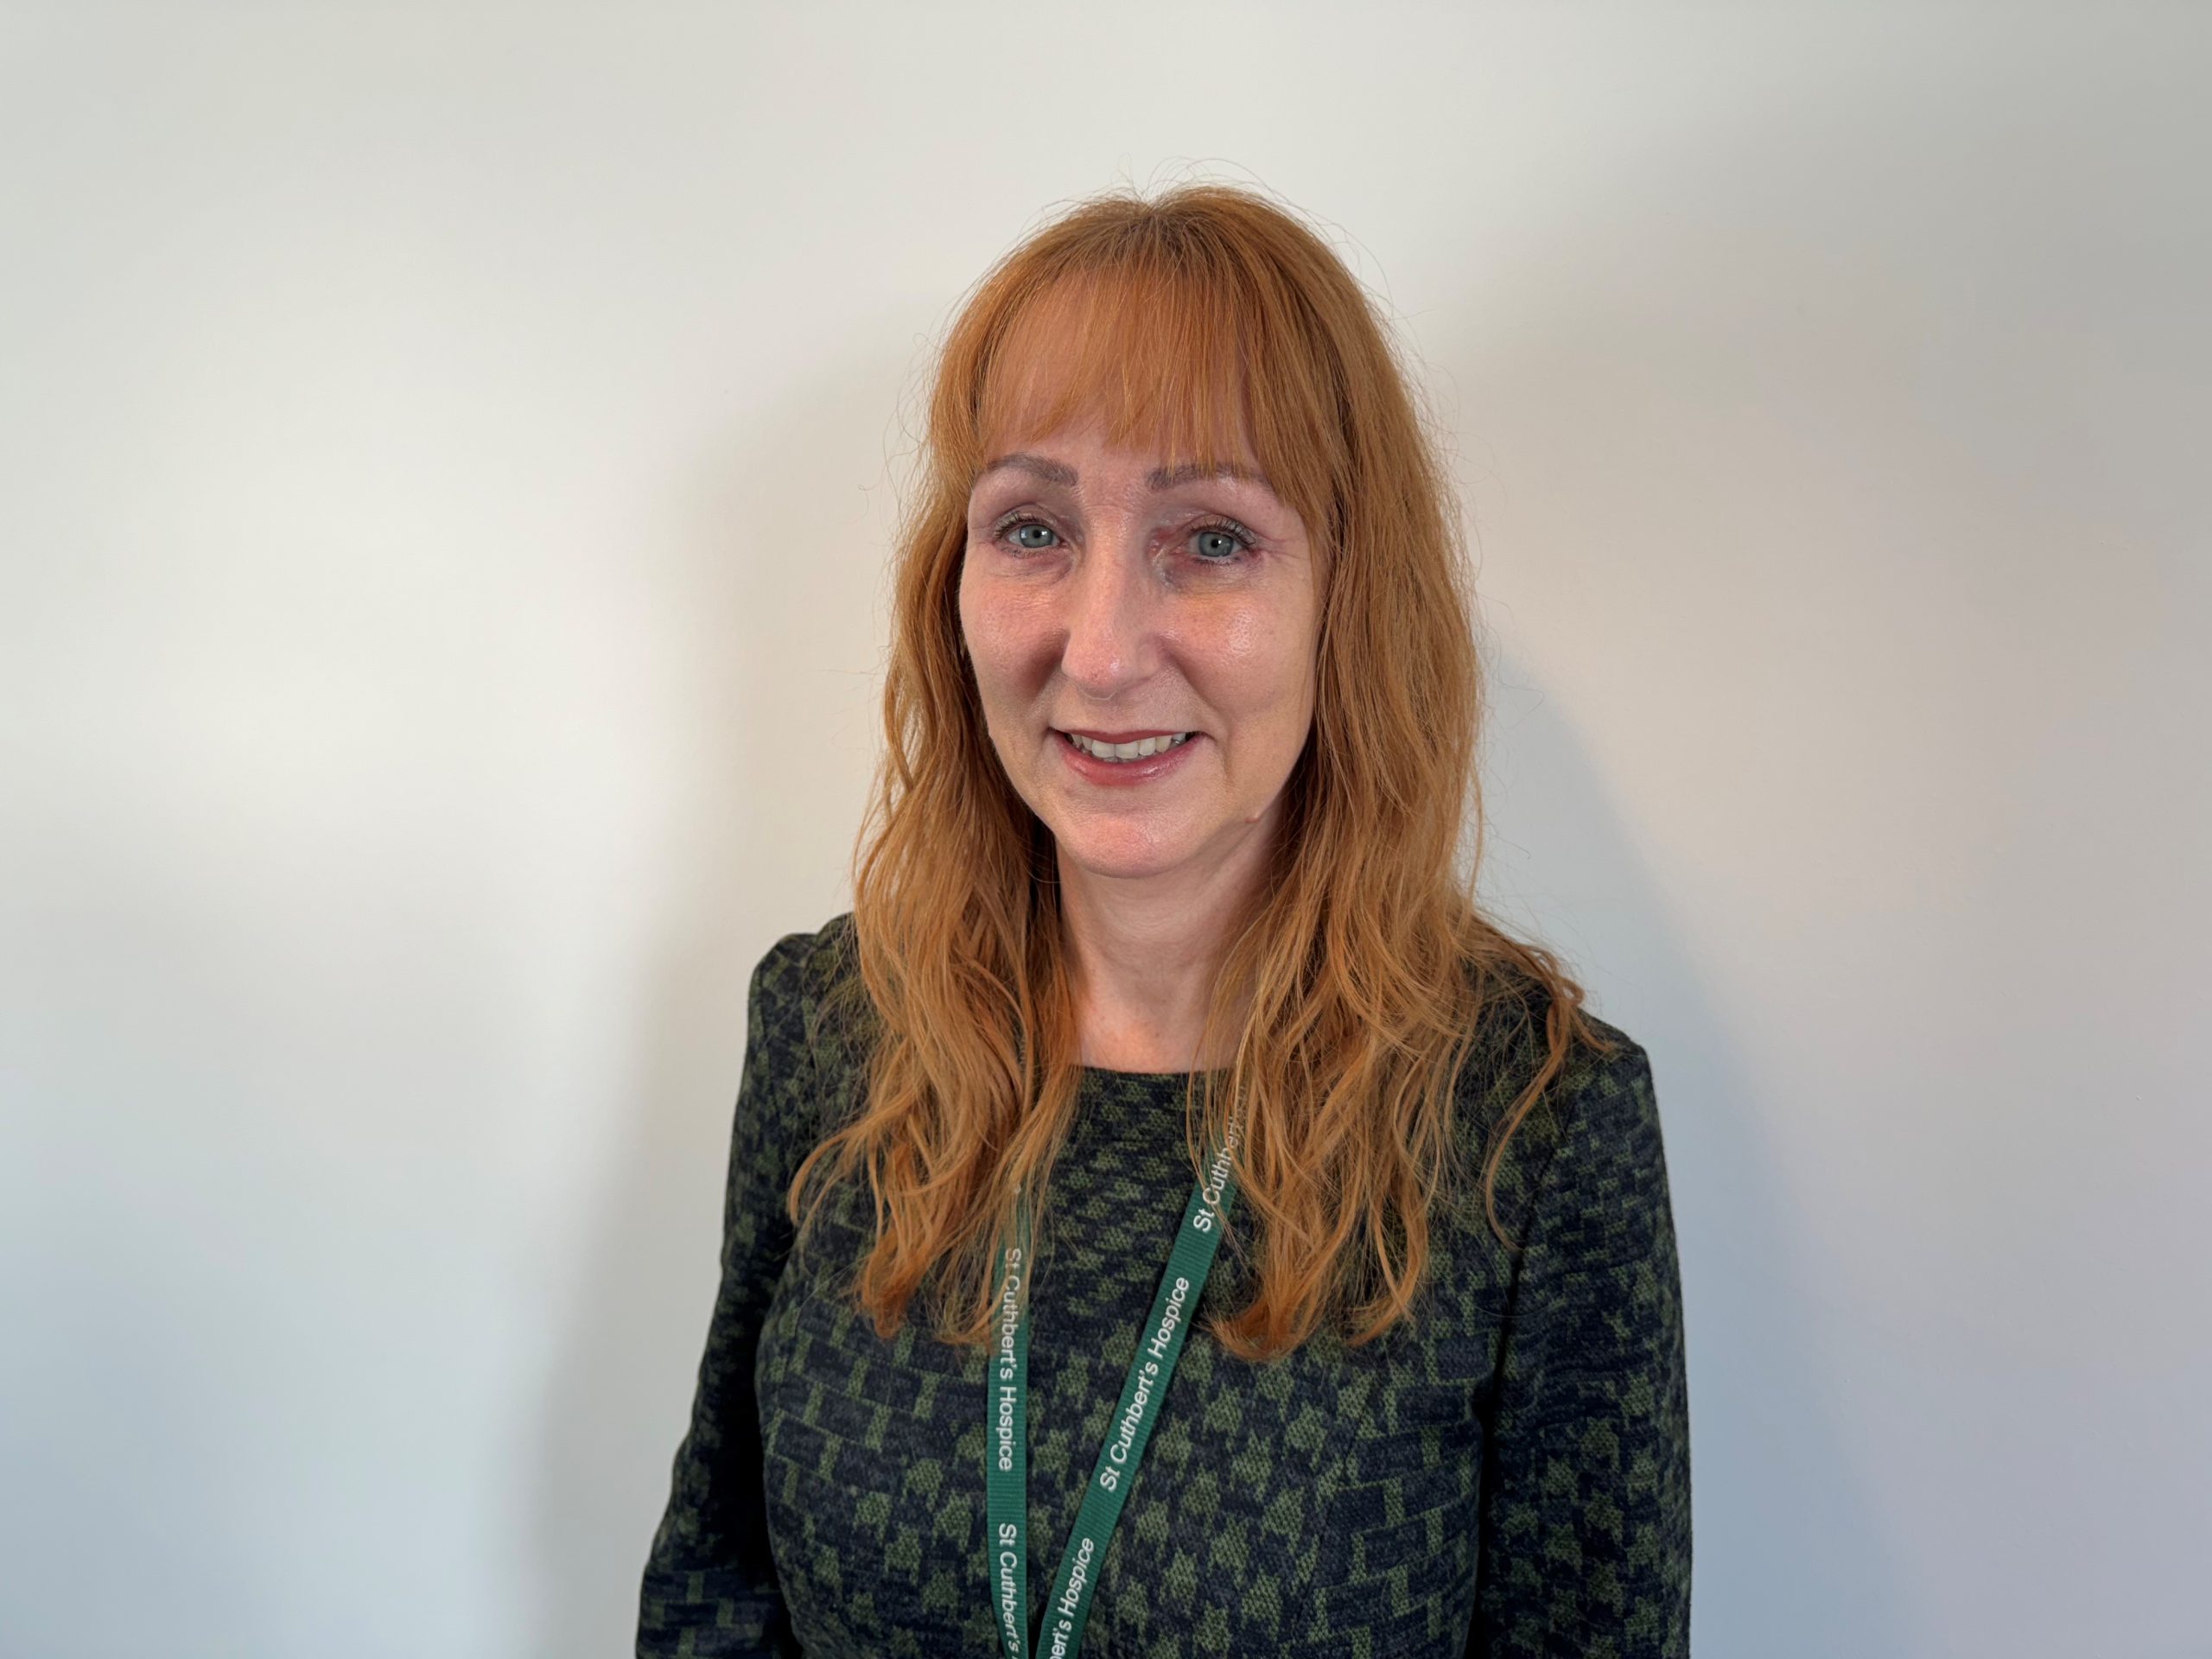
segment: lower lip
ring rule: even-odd
[[[1084,780],[1103,785],[1125,787],[1153,782],[1178,770],[1201,737],[1194,734],[1165,753],[1144,759],[1119,762],[1101,760],[1080,750],[1065,734],[1055,731],[1052,738],[1070,767]]]

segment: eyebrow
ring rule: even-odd
[[[1253,483],[1274,494],[1273,487],[1262,472],[1230,461],[1216,464],[1185,463],[1173,467],[1156,467],[1146,474],[1145,483],[1154,491],[1165,490],[1201,478],[1226,477]],[[1026,452],[1016,452],[991,460],[978,474],[978,482],[982,476],[1004,467],[1025,471],[1046,481],[1073,486],[1080,477],[1076,468]]]

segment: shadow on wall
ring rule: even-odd
[[[2071,85],[2056,55],[1959,99],[1961,60],[1946,51],[1773,79],[1770,103],[1716,111],[1707,128],[1667,133],[1567,197],[1542,243],[1496,265],[1440,212],[1428,268],[1479,271],[1480,304],[1428,320],[1429,348],[1497,417],[1457,423],[1511,433],[1520,448],[1491,466],[1522,560],[1556,552],[1573,569],[1545,574],[1551,647],[1573,649],[1576,603],[1608,612],[1599,634],[1616,655],[1588,677],[1646,676],[1656,700],[1704,729],[1674,749],[1732,769],[1705,779],[1722,799],[1772,807],[1745,862],[1785,882],[1798,849],[1907,876],[1962,844],[1939,815],[1963,801],[2001,828],[2029,768],[2015,734],[2073,724],[2076,773],[2037,781],[2058,803],[2145,799],[2169,753],[2145,743],[2127,769],[2113,702],[2068,707],[2100,652],[2120,683],[2136,637],[2127,607],[2179,579],[2157,563],[2184,467],[2137,433],[2192,430],[2181,397],[2145,422],[2141,402],[2187,378],[2148,366],[2202,335],[2151,341],[2126,321],[2127,283],[2155,320],[2176,292],[2170,168],[2150,165],[2158,125],[2069,130],[2033,94]],[[2013,1491],[1972,1500],[1986,1513],[1930,1567],[1926,1521],[1898,1505],[1965,1462],[1916,1467],[1914,1451],[1992,1423],[1984,1466],[2020,1467],[2002,1414],[2065,1399],[2049,1378],[1976,1398],[1993,1356],[1854,1352],[1869,1327],[1834,1306],[1834,1260],[1815,1261],[1771,1151],[1796,1112],[1836,1103],[1758,1097],[1747,1080],[1746,1043],[1714,1013],[1654,881],[1581,745],[1503,663],[1492,748],[1499,839],[1533,849],[1532,878],[1592,942],[1585,964],[1626,990],[1621,1021],[1651,1050],[1681,1235],[1691,1357],[1699,1652],[1919,1655],[1938,1647],[1944,1622],[1987,1620],[1946,1583],[2024,1584],[2023,1550],[2071,1567],[2062,1593],[2002,1609],[2014,1649],[2057,1652],[2093,1618],[2160,1619],[2159,1599],[2081,1550],[2061,1464],[2031,1458]],[[1973,851],[1975,904],[2003,880],[2045,925],[2044,872],[1995,846]],[[1898,751],[1987,772],[1986,790],[1918,799],[1899,789]],[[1806,904],[1796,919],[1840,938],[1866,931],[1839,899]],[[1730,676],[1700,664],[1665,683],[1681,652],[1720,645]],[[1795,772],[1747,780],[1748,758],[1787,758]],[[1876,1060],[1900,1033],[1874,1024],[1859,1039]],[[2022,637],[2070,613],[2072,626],[2030,649]],[[1842,1388],[1885,1389],[1875,1410]],[[1847,982],[1839,1001],[1876,1005]]]
[[[860,524],[852,410],[885,409],[898,358],[880,350],[718,450],[665,592],[667,653],[694,722],[681,735],[696,796],[681,803],[661,852],[652,983],[639,988],[634,1085],[607,1113],[622,1122],[620,1160],[606,1171],[571,1315],[543,1397],[530,1507],[531,1635],[515,1651],[556,1659],[631,1652],[644,1559],[669,1493],[670,1470],[689,1415],[716,1283],[727,1155],[744,1046],[748,978],[760,957],[784,932],[812,930],[847,906],[845,861],[876,747],[878,683],[870,604],[880,592],[888,537]],[[747,646],[761,639],[793,640],[792,658],[818,665],[794,679]]]
[[[1659,891],[1575,732],[1517,664],[1493,648],[1488,660],[1491,702],[1485,806],[1491,821],[1483,890],[1504,924],[1563,950],[1599,1014],[1617,1022],[1649,1051],[1661,1114],[1681,1265],[1690,1386],[1694,1539],[1694,1652],[1723,1656],[1787,1651],[1796,1659],[1908,1652],[1897,1609],[1897,1579],[1860,1480],[1850,1465],[1815,1329],[1785,1192],[1769,1158],[1761,1124],[1789,1103],[1758,1100],[1732,1054],[1732,1041],[1671,928]],[[1573,931],[1541,922],[1546,914],[1580,918]]]

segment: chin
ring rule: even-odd
[[[1056,843],[1066,861],[1092,876],[1124,880],[1137,879],[1169,874],[1188,861],[1189,851],[1181,846],[1166,846],[1155,842],[1135,842],[1118,837],[1060,836],[1055,831]]]

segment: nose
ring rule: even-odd
[[[1097,535],[1065,585],[1065,638],[1061,666],[1066,679],[1090,697],[1105,702],[1154,673],[1160,652],[1160,628],[1161,599],[1156,577],[1135,534]]]

